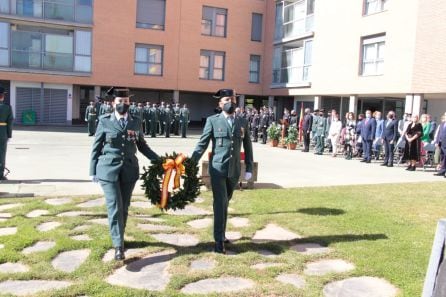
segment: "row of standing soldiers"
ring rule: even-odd
[[[244,118],[248,121],[250,130],[253,137],[253,142],[258,142],[259,136],[262,140],[262,144],[266,144],[267,140],[267,129],[272,123],[276,121],[274,112],[272,108],[263,107],[258,110],[255,108],[246,109],[240,108],[236,108],[236,115]]]
[[[129,112],[132,117],[139,117],[142,121],[143,128],[145,135],[155,137],[158,135],[165,135],[166,138],[169,138],[171,133],[179,136],[181,130],[181,137],[186,139],[187,135],[188,126],[190,122],[190,112],[185,103],[181,109],[178,103],[172,106],[162,101],[159,106],[155,103],[146,102],[145,106],[141,103],[132,102]],[[112,113],[113,109],[109,101],[94,103],[92,100],[87,108],[85,115],[85,120],[88,124],[88,130],[89,136],[93,136],[95,132],[99,116],[106,114]]]

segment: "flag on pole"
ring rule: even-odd
[[[303,132],[302,134],[303,120],[304,115],[303,117],[304,110],[303,103],[304,102],[301,102],[300,118],[299,123],[299,142],[303,141],[302,140]]]

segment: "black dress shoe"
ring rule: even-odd
[[[224,241],[218,241],[216,242],[215,243],[214,251],[215,253],[226,254],[226,251],[224,245]]]
[[[359,162],[368,162],[366,161],[368,160],[364,159]]]
[[[434,176],[445,176],[446,178],[445,173],[437,172],[439,173],[435,173]]]
[[[364,162],[366,163],[371,163],[371,160],[367,160],[367,161]]]
[[[388,164],[387,167],[393,167],[393,164]]]
[[[409,171],[416,171],[416,167],[414,166],[413,166],[409,169],[407,170]]]
[[[388,164],[387,163],[383,163],[379,166],[388,166]]]
[[[118,260],[123,260],[125,259],[124,248],[122,247],[116,247],[115,250],[115,254],[114,259],[120,261]]]
[[[231,241],[229,239],[225,238],[224,240],[224,244],[231,244]]]
[[[411,165],[409,166],[404,170],[410,171],[412,167]]]

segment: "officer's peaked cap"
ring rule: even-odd
[[[238,97],[241,95],[237,95],[235,91],[236,90],[230,89],[219,89],[213,96],[213,98],[218,99],[225,97],[230,97],[234,96]]]

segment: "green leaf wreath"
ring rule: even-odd
[[[187,204],[193,203],[200,193],[200,186],[202,185],[202,181],[198,176],[199,168],[197,163],[190,158],[186,158],[183,163],[185,170],[184,174],[180,177],[185,180],[180,188],[169,192],[168,201],[166,207],[161,210],[178,209],[184,209]],[[150,168],[143,167],[144,171],[141,178],[143,181],[142,187],[145,191],[145,196],[150,200],[153,205],[156,205],[161,208],[160,205],[162,193],[161,187],[165,172],[163,165],[167,158],[175,160],[179,154],[174,151],[171,155],[167,154],[165,156],[161,156],[159,160],[153,161],[152,160]]]

